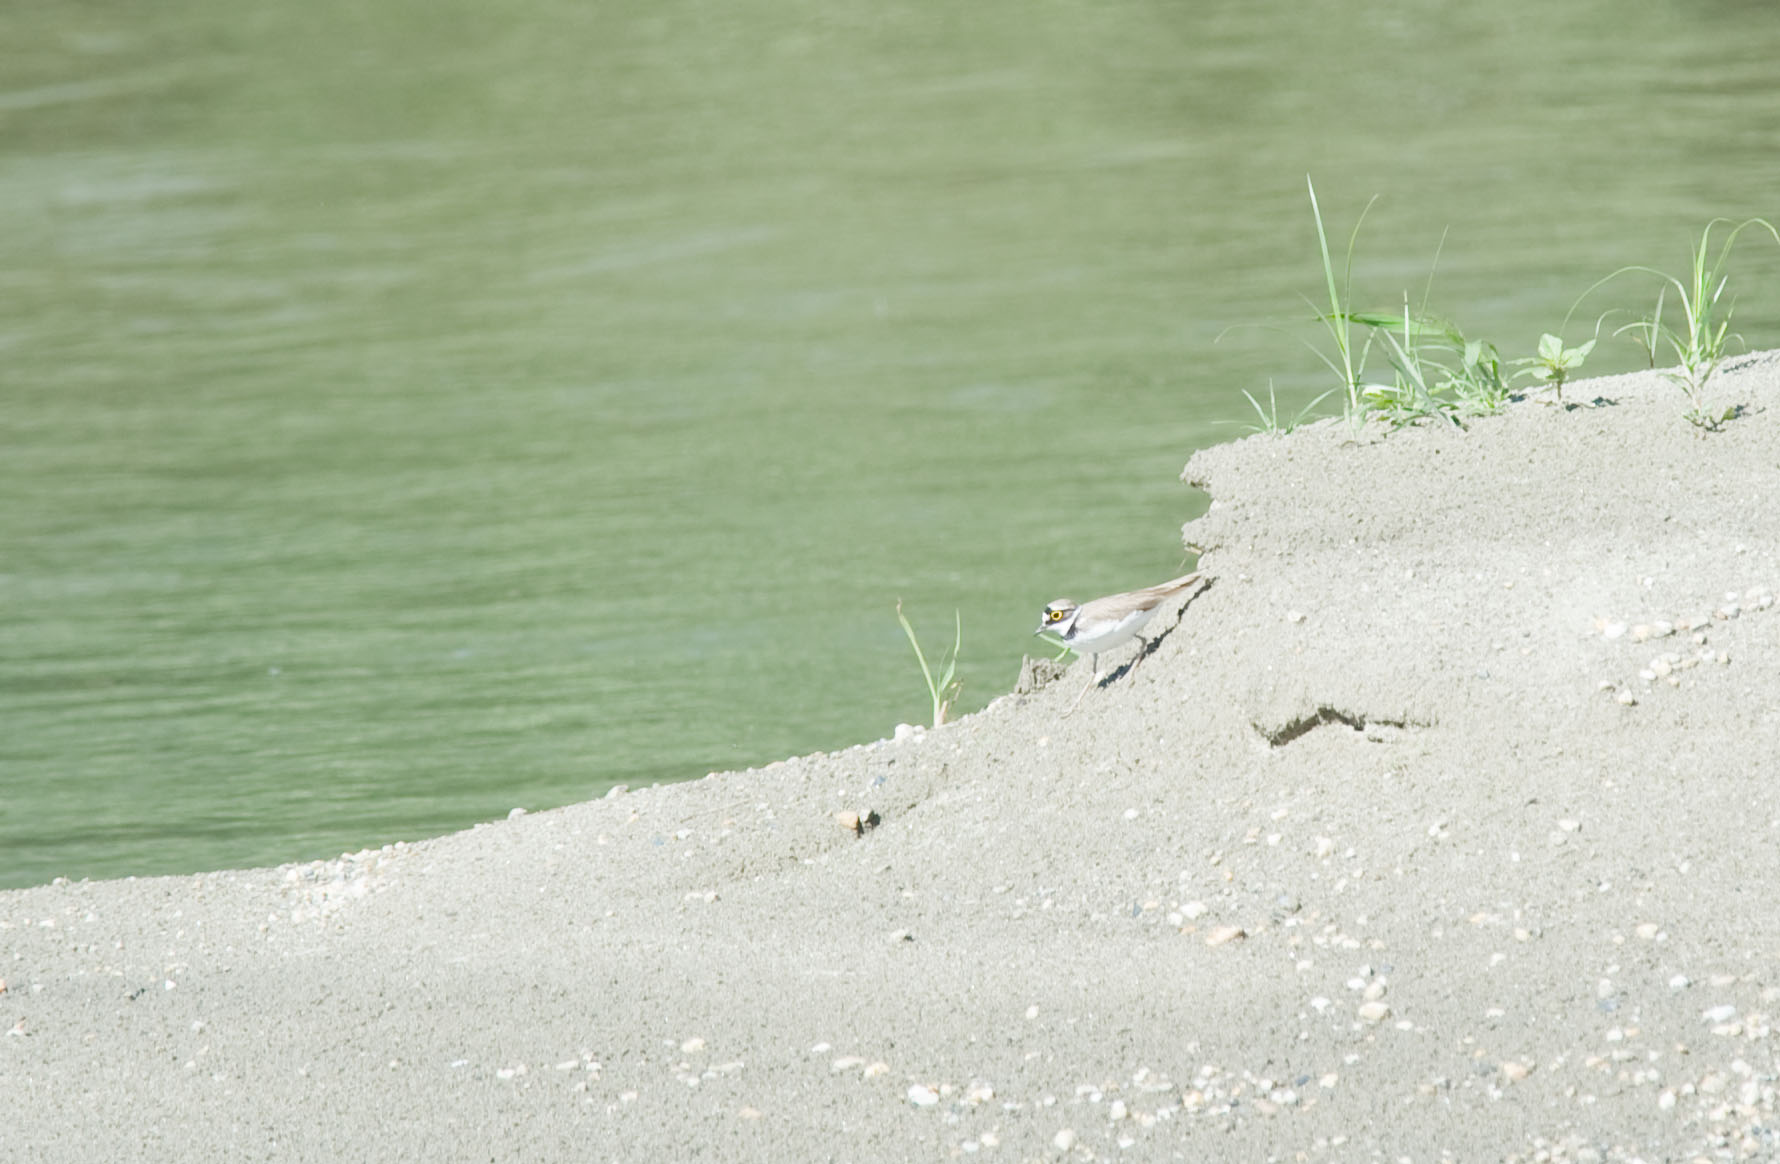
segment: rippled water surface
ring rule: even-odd
[[[611,3],[171,3],[121,6],[38,0],[0,18],[0,884],[285,861],[437,833],[505,813],[871,739],[926,713],[920,677],[892,610],[899,596],[934,650],[962,612],[966,710],[1009,688],[1042,603],[1151,583],[1183,567],[1178,528],[1204,503],[1176,479],[1192,449],[1236,436],[1271,378],[1290,411],[1328,386],[1301,339],[1321,280],[1303,181],[1313,173],[1338,242],[1375,193],[1355,262],[1358,298],[1385,309],[1422,292],[1445,230],[1432,304],[1513,355],[1527,353],[1592,281],[1626,262],[1676,267],[1712,215],[1780,214],[1780,19],[1759,3],[1379,3],[1344,21],[1298,3]],[[1740,329],[1759,347],[1780,343],[1780,247],[1749,234],[1732,257]],[[1630,279],[1590,298],[1569,333],[1583,339],[1599,311],[1652,298]],[[1621,371],[1638,360],[1631,344],[1604,340],[1592,366]]]

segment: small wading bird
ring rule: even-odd
[[[1195,572],[1155,586],[1100,598],[1081,604],[1069,599],[1059,599],[1046,604],[1036,634],[1052,633],[1073,650],[1090,658],[1090,680],[1070,707],[1071,713],[1090,687],[1101,678],[1098,668],[1098,654],[1140,637],[1140,631],[1163,602],[1201,581],[1202,573]],[[1148,642],[1143,642],[1131,665],[1135,667],[1148,651]]]

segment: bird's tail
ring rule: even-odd
[[[1156,591],[1166,594],[1181,590],[1202,580],[1204,576],[1202,571],[1195,571],[1151,588]]]

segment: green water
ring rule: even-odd
[[[0,885],[304,859],[448,830],[493,816],[876,738],[926,713],[926,694],[892,610],[898,596],[936,650],[962,611],[966,710],[1009,688],[1043,602],[1151,583],[1183,567],[1177,528],[1204,503],[1176,480],[1191,450],[1241,433],[1244,389],[1300,404],[1327,386],[1298,335],[1230,324],[1303,321],[1320,282],[1303,182],[1310,172],[1340,233],[1375,192],[1356,272],[1370,307],[1421,289],[1445,227],[1434,305],[1519,355],[1599,276],[1630,261],[1680,267],[1690,236],[1713,215],[1780,214],[1780,21],[1759,3],[1374,3],[1341,20],[1299,3],[567,3],[36,3],[0,13]],[[1750,239],[1734,258],[1739,327],[1757,347],[1780,344],[1780,248]],[[1631,304],[1647,297],[1629,282],[1580,314]],[[1622,371],[1638,361],[1606,341],[1592,367]]]

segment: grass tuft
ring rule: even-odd
[[[1461,426],[1469,418],[1496,413],[1515,398],[1517,381],[1552,390],[1556,402],[1562,405],[1562,391],[1595,349],[1608,311],[1596,324],[1594,337],[1567,347],[1562,334],[1584,298],[1614,278],[1637,272],[1657,280],[1656,304],[1650,315],[1618,328],[1613,335],[1631,335],[1655,367],[1659,356],[1672,354],[1679,368],[1661,373],[1682,387],[1686,398],[1685,420],[1712,431],[1739,413],[1737,407],[1715,412],[1707,406],[1706,387],[1739,337],[1728,330],[1735,302],[1728,295],[1727,259],[1741,233],[1760,226],[1780,245],[1780,230],[1765,218],[1712,219],[1690,251],[1689,269],[1680,277],[1642,265],[1621,267],[1579,295],[1557,331],[1542,333],[1533,356],[1504,361],[1494,344],[1466,336],[1458,326],[1430,311],[1433,279],[1445,241],[1444,232],[1418,307],[1404,291],[1400,311],[1357,311],[1353,304],[1353,260],[1360,230],[1378,197],[1369,200],[1349,234],[1342,265],[1338,273],[1313,180],[1306,178],[1327,299],[1326,310],[1305,296],[1328,341],[1322,348],[1306,340],[1306,345],[1338,382],[1289,421],[1282,420],[1270,380],[1267,407],[1247,391],[1242,392],[1259,420],[1250,432],[1293,432],[1327,396],[1342,394],[1346,419],[1356,429],[1374,417],[1396,428],[1436,417]],[[1375,350],[1385,358],[1388,375],[1369,368]],[[1715,249],[1714,231],[1730,227]]]
[[[1730,342],[1742,338],[1728,331],[1735,301],[1724,297],[1729,282],[1725,269],[1732,248],[1744,229],[1759,225],[1780,245],[1780,231],[1768,220],[1757,217],[1734,223],[1722,217],[1709,221],[1697,245],[1690,247],[1690,263],[1685,280],[1648,266],[1634,265],[1620,268],[1592,285],[1579,300],[1609,281],[1629,273],[1645,274],[1658,280],[1658,297],[1652,314],[1616,330],[1614,334],[1630,333],[1654,366],[1659,350],[1666,347],[1678,363],[1679,369],[1662,373],[1683,390],[1688,405],[1682,416],[1702,429],[1715,431],[1738,412],[1734,407],[1717,413],[1706,406],[1706,387],[1727,355]],[[1665,315],[1665,300],[1672,289],[1680,320],[1676,326]],[[1712,248],[1713,231],[1721,225],[1731,229],[1714,256]]]
[[[1338,389],[1346,394],[1346,416],[1356,427],[1373,416],[1397,427],[1436,417],[1461,425],[1466,418],[1497,413],[1512,397],[1511,382],[1495,344],[1467,337],[1457,325],[1430,311],[1434,277],[1445,240],[1444,232],[1418,306],[1412,306],[1407,291],[1400,311],[1380,312],[1354,310],[1351,281],[1353,256],[1359,230],[1377,197],[1370,200],[1350,236],[1342,270],[1338,279],[1313,183],[1307,179],[1330,309],[1317,313],[1335,352],[1311,349],[1339,380]],[[1367,364],[1375,348],[1382,352],[1390,368],[1389,378],[1371,376]],[[1265,423],[1268,415],[1250,398]]]

